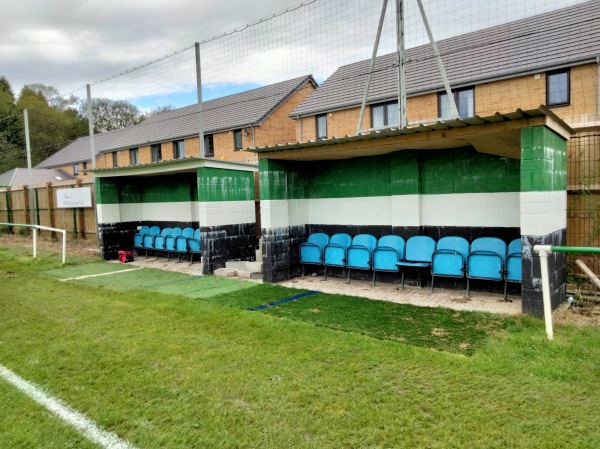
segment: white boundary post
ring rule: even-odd
[[[548,264],[548,254],[552,251],[552,247],[549,245],[535,245],[533,249],[539,254],[540,260],[542,284],[544,315],[545,324],[547,336],[549,341],[553,341],[553,334],[552,311],[550,295],[549,275]]]
[[[35,259],[37,255],[37,234],[36,230],[45,230],[49,231],[58,232],[62,234],[62,264],[66,264],[66,230],[55,228],[48,227],[40,225],[19,224],[9,223],[0,223],[0,226],[6,226],[27,227],[32,228],[32,244],[33,248],[32,252]]]

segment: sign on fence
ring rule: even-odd
[[[81,187],[75,188],[56,189],[56,197],[57,201],[56,204],[58,208],[92,208],[91,190],[90,187]]]

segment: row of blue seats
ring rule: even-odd
[[[387,235],[378,239],[368,234],[360,234],[353,238],[344,233],[336,234],[331,237],[324,233],[316,233],[309,236],[308,241],[300,244],[300,261],[303,266],[303,276],[305,264],[323,265],[327,277],[327,267],[342,267],[348,269],[348,283],[352,269],[373,270],[373,287],[377,272],[397,272],[402,269],[402,288],[404,288],[404,268],[409,267],[431,269],[432,281],[431,288],[433,292],[435,276],[460,278],[467,277],[467,295],[471,294],[469,279],[475,279],[504,281],[504,295],[506,299],[508,282],[520,283],[522,277],[521,239],[515,239],[507,245],[503,240],[495,237],[480,237],[470,243],[464,238],[456,236],[443,237],[436,242],[433,238],[426,236],[414,236],[405,241],[402,237],[395,235]]]
[[[169,261],[171,253],[178,253],[178,261],[181,262],[181,256],[189,253],[192,264],[194,254],[201,254],[200,233],[200,229],[186,228],[182,229],[178,227],[172,228],[168,227],[161,229],[157,226],[142,226],[134,235],[134,249],[145,250],[147,258],[149,250],[155,251],[157,260],[161,251],[166,253]]]

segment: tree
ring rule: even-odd
[[[15,104],[15,98],[9,81],[3,76],[0,79],[0,174],[19,165],[25,165],[26,157],[24,150],[24,133],[18,110]]]
[[[129,102],[122,100],[113,100],[105,98],[92,99],[92,109],[94,121],[94,133],[100,133],[120,129],[132,125],[138,124],[146,118],[140,111],[138,107]],[[87,104],[83,101],[80,106],[80,114],[84,116],[87,114]]]
[[[78,114],[76,110],[70,108],[62,109],[57,106],[52,106],[45,95],[50,95],[54,104],[60,104],[60,100],[54,95],[58,91],[50,86],[33,85],[33,89],[27,86],[22,89],[17,102],[18,110],[28,109],[30,139],[32,150],[32,161],[34,165],[46,159],[78,137],[86,134],[86,122]],[[42,86],[47,89],[41,89]]]

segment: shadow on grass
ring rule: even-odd
[[[481,347],[489,336],[496,334],[517,323],[518,318],[490,313],[458,311],[443,308],[420,307],[335,294],[316,293],[271,307],[263,308],[258,312],[273,316],[301,321],[340,331],[357,333],[375,338],[395,341],[421,347],[473,356],[477,348]],[[265,284],[249,289],[211,298],[210,302],[217,302],[223,305],[246,309],[284,300],[307,291]]]

